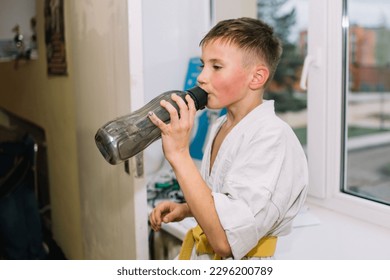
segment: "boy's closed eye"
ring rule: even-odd
[[[217,65],[216,64],[212,65],[212,68],[215,70],[219,70],[223,67],[221,65]],[[199,64],[199,68],[203,69],[205,66],[204,64],[200,65]]]

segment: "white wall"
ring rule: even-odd
[[[200,56],[199,42],[210,26],[210,21],[209,0],[167,0],[163,1],[149,0],[142,1],[143,16],[144,68],[144,77],[145,101],[148,101],[164,91],[178,89],[183,89],[189,58],[193,56]]]

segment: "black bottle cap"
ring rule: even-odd
[[[197,110],[202,110],[206,106],[208,98],[207,96],[208,94],[201,88],[197,86],[193,87],[193,88],[186,90],[194,100],[195,101],[195,105]]]

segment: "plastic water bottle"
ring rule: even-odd
[[[197,110],[204,109],[207,103],[207,94],[202,88],[196,87],[183,91],[174,90],[165,92],[153,99],[143,107],[127,115],[115,119],[107,123],[98,130],[95,136],[96,145],[103,156],[110,164],[117,164],[130,158],[142,151],[155,141],[161,137],[161,132],[159,128],[152,123],[148,116],[148,112],[154,112],[154,114],[166,123],[170,123],[170,116],[167,110],[160,106],[160,101],[165,100],[173,105],[179,111],[177,104],[171,99],[171,95],[174,93],[180,96],[184,101],[187,94],[193,98]]]

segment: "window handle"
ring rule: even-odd
[[[300,82],[300,86],[302,90],[307,90],[307,84],[309,68],[312,66],[316,67],[316,68],[320,66],[320,51],[318,48],[317,53],[317,55],[316,56],[308,54],[305,58],[302,71]]]

